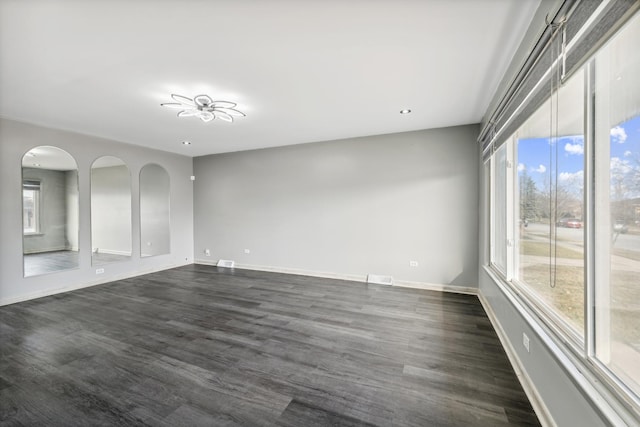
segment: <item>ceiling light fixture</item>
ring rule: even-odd
[[[185,145],[191,145],[191,142],[187,141],[183,141],[182,144]]]
[[[409,109],[402,109],[404,110],[400,110],[400,114],[407,114],[411,113],[411,110]]]
[[[177,102],[173,103],[162,103],[161,106],[182,110],[177,113],[177,117],[198,117],[204,122],[208,122],[218,118],[229,122],[233,122],[233,117],[243,117],[245,114],[235,109],[236,103],[225,101],[215,101],[207,95],[197,95],[192,99],[181,95],[173,94],[170,97]]]

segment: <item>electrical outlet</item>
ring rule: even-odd
[[[417,262],[419,261],[411,260],[409,262],[410,267],[418,267],[419,263]]]
[[[96,272],[97,276],[99,274],[103,274],[105,272],[104,268],[98,268],[97,270],[96,268]]]
[[[205,256],[211,256],[211,254],[210,249],[205,249],[204,252]]]
[[[250,249],[244,249],[244,253],[246,254],[250,254],[251,250],[250,252]]]
[[[530,341],[528,336],[523,332],[523,345],[529,354],[530,350]]]

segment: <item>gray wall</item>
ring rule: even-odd
[[[101,252],[124,255],[131,255],[132,242],[131,223],[131,204],[131,178],[129,169],[125,165],[95,168],[91,168],[91,205],[92,251],[97,249]]]
[[[166,172],[161,166],[154,164],[149,164],[144,167],[140,174],[140,206],[141,228],[141,247],[143,256],[153,256],[166,253],[170,250],[170,235],[169,230],[171,205],[170,204],[170,186],[169,177]]]
[[[469,243],[477,241],[477,125],[376,136],[199,157],[194,159],[195,185],[195,260],[214,262],[218,259],[233,259],[239,264],[322,273],[361,276],[371,273],[391,275],[397,280],[470,287],[477,287],[477,246]],[[409,260],[419,261],[419,267],[409,267]],[[211,258],[203,255],[206,248],[211,249]]]
[[[41,127],[0,118],[0,228],[2,243],[0,247],[0,304],[79,287],[193,262],[193,188],[190,179],[192,172],[192,158],[80,134]],[[138,179],[132,179],[133,197],[133,256],[130,261],[102,266],[106,271],[99,276],[91,265],[90,194],[90,176],[91,164],[95,159],[105,155],[113,155],[121,158],[129,167],[133,176],[137,177],[143,165],[150,162],[159,164],[167,170],[171,179],[171,254],[140,259],[140,226],[138,204]],[[79,167],[79,257],[80,265],[78,269],[39,276],[23,278],[22,265],[22,204],[21,161],[24,154],[30,149],[40,145],[50,145],[62,148],[74,157]]]

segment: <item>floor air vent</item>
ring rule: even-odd
[[[369,274],[367,277],[367,283],[383,285],[389,285],[389,286],[393,285],[393,279],[391,276],[377,275],[373,274]]]
[[[224,260],[220,259],[217,263],[216,265],[219,267],[232,268],[234,268],[235,262],[232,260]]]

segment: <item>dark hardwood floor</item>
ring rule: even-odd
[[[362,283],[192,265],[0,308],[0,425],[86,426],[90,425],[243,426],[495,426],[540,425],[476,296],[370,285]]]

